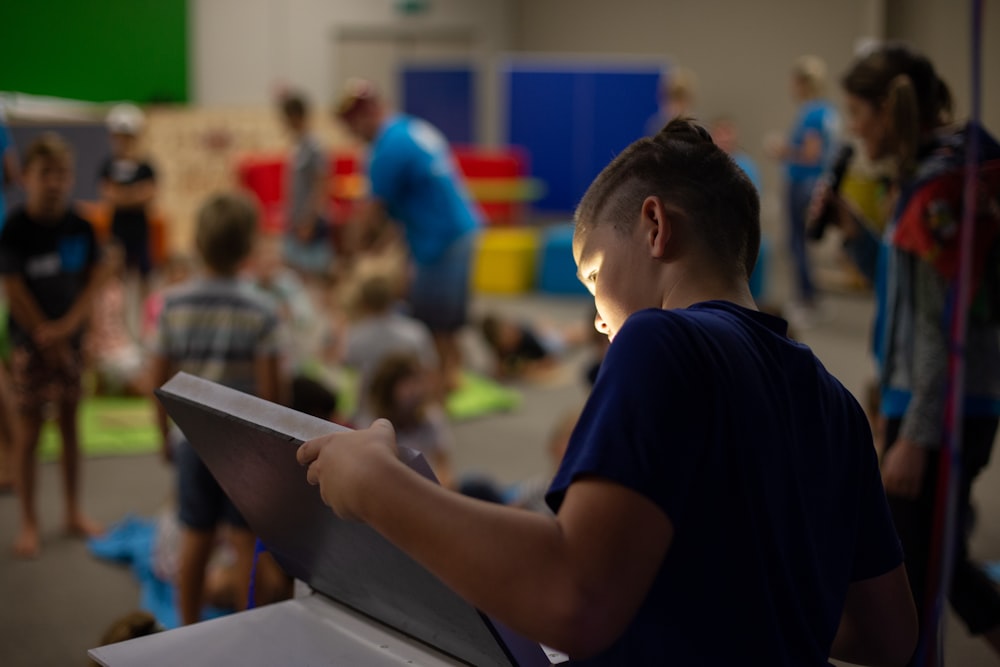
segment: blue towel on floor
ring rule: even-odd
[[[130,566],[140,586],[140,608],[152,614],[164,629],[172,629],[180,626],[177,608],[177,590],[171,583],[160,579],[154,574],[152,560],[156,535],[156,520],[129,514],[121,521],[114,525],[103,535],[89,540],[88,545],[92,556]],[[203,614],[203,620],[218,617],[232,612],[215,608],[207,608]]]

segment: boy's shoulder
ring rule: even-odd
[[[93,225],[89,220],[83,217],[72,207],[68,207],[56,224],[44,223],[31,217],[22,204],[10,210],[5,219],[3,226],[4,236],[30,235],[43,228],[45,235],[54,234],[58,235],[67,234],[78,234],[82,231],[93,235]]]
[[[2,230],[8,235],[11,233],[11,230],[17,231],[32,223],[26,212],[22,204],[10,209],[4,217],[4,222]],[[1,239],[5,234],[0,234]]]
[[[237,306],[257,309],[269,315],[277,316],[278,308],[276,299],[247,281],[240,279],[230,279],[218,280],[203,278],[196,278],[182,284],[174,286],[164,292],[164,307],[175,307],[179,304],[197,302],[213,307],[228,307]]]

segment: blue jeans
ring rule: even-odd
[[[816,183],[816,179],[788,181],[786,195],[787,217],[789,225],[788,232],[789,249],[791,256],[797,284],[797,295],[802,302],[807,304],[814,301],[816,290],[812,278],[805,236],[807,213],[813,190]]]

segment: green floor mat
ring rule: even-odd
[[[148,398],[93,397],[85,400],[80,407],[79,424],[82,451],[85,456],[112,456],[146,454],[158,451],[160,442],[153,406]],[[51,421],[44,426],[39,443],[39,459],[47,461],[58,459],[61,451],[61,440],[55,423]]]
[[[521,395],[518,391],[502,385],[490,378],[484,376],[466,372],[463,376],[461,386],[446,398],[446,409],[450,417],[457,421],[470,419],[495,413],[509,411],[519,406],[521,399]]]

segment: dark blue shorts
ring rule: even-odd
[[[226,523],[237,528],[247,529],[248,525],[238,510],[229,499],[190,443],[185,438],[177,438],[174,442],[174,459],[177,470],[179,510],[179,519],[184,526],[193,530],[204,531],[211,531],[220,523]]]
[[[410,292],[409,300],[413,316],[425,323],[433,333],[454,333],[467,323],[472,258],[476,235],[474,231],[465,234],[451,243],[440,258],[429,264],[417,264],[416,273]]]

